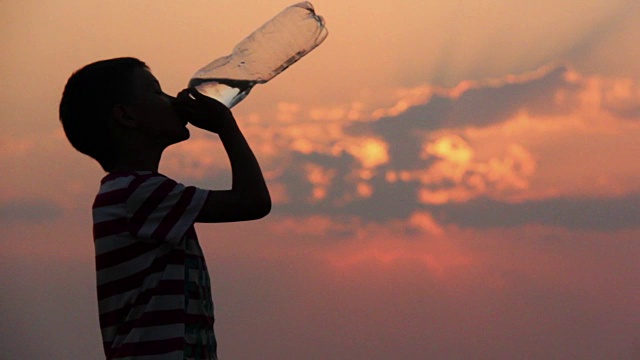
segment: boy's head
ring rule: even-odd
[[[187,139],[189,135],[185,122],[180,120],[173,106],[175,98],[163,93],[158,82],[145,63],[135,58],[126,57],[99,61],[88,65],[73,73],[66,84],[60,104],[59,115],[66,135],[73,147],[79,151],[97,160],[105,171],[111,171],[118,161],[119,151],[117,145],[125,133],[129,139],[152,140],[154,145],[165,146]]]

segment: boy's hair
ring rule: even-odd
[[[73,73],[66,84],[59,107],[59,116],[68,140],[76,150],[97,160],[105,171],[110,171],[117,160],[117,154],[113,144],[109,123],[114,105],[131,103],[134,99],[131,76],[134,70],[140,68],[149,69],[145,63],[135,58],[125,57],[98,61],[87,65]]]

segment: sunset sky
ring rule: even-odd
[[[261,164],[275,202],[270,216],[256,222],[196,226],[212,277],[220,358],[227,359],[640,359],[640,3],[636,0],[407,0],[401,1],[315,0],[315,9],[325,18],[330,35],[320,47],[267,84],[259,85],[233,111]],[[195,70],[230,51],[245,36],[294,1],[273,0],[123,1],[0,1],[1,80],[0,186],[0,347],[3,359],[103,359],[97,307],[90,207],[104,173],[95,161],[74,151],[64,136],[57,111],[63,87],[71,73],[89,62],[129,55],[145,61],[169,95],[182,90]],[[166,150],[159,171],[186,184],[219,189],[230,187],[229,165],[217,136],[191,127],[191,139]]]

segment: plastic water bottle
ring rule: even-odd
[[[195,87],[200,93],[218,100],[230,108],[244,99],[255,85],[265,83],[286,69],[314,49],[324,41],[328,34],[323,18],[315,13],[313,5],[309,2],[302,2],[288,7],[236,45],[231,54],[217,59],[196,72],[189,81],[189,87]]]

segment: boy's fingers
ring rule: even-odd
[[[185,100],[190,100],[192,101],[202,97],[205,95],[200,94],[198,91],[193,88],[186,88],[179,92],[177,97],[182,99]]]
[[[228,107],[218,100],[214,98],[206,96],[195,89],[192,89],[193,91],[189,93],[194,97],[195,100],[202,101],[214,106],[220,110],[228,110]]]
[[[194,98],[198,99],[199,98],[203,98],[206,96],[202,94],[194,88],[188,88],[185,90],[188,90],[189,94]]]
[[[193,89],[183,89],[183,90],[179,92],[176,98],[177,99],[181,101],[183,101],[194,100],[194,99],[191,95],[190,97],[191,91]]]
[[[228,107],[219,101],[215,99],[209,97],[201,93],[194,88],[186,88],[179,92],[176,98],[178,102],[189,107],[194,110],[199,109],[207,111],[213,110],[217,112],[229,112]]]

